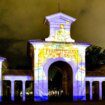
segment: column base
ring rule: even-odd
[[[48,101],[48,96],[41,96],[43,97],[39,96],[34,96],[34,101],[40,102],[43,101]]]
[[[26,97],[25,96],[26,95],[22,96],[22,101],[26,101]]]
[[[14,101],[15,99],[15,97],[13,95],[11,98],[11,101]]]
[[[0,102],[2,102],[2,96],[0,96]]]
[[[84,100],[82,101],[86,100],[86,96],[73,96],[73,101],[79,101],[79,100],[81,101]]]

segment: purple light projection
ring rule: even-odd
[[[62,13],[56,13],[58,14],[51,15],[46,17],[46,20],[49,22],[50,26],[50,33],[49,37],[45,39],[45,42],[37,41],[30,41],[34,48],[34,100],[37,101],[47,101],[48,99],[48,71],[51,64],[57,61],[63,61],[68,63],[72,69],[73,75],[73,100],[85,100],[86,98],[85,92],[86,94],[85,85],[85,50],[89,45],[90,44],[82,43],[75,43],[74,44],[75,40],[71,38],[70,33],[70,29],[71,25],[76,19],[66,15]],[[64,43],[65,42],[67,43]]]
[[[25,85],[26,81],[28,81],[32,80],[32,77],[30,76],[23,76],[19,75],[21,76],[11,75],[5,75],[4,78],[4,80],[8,80],[11,81],[11,100],[14,101],[15,100],[14,95],[15,97],[15,91],[14,87],[15,83],[14,85],[15,81],[22,81],[22,100],[25,101],[26,99],[26,95],[25,97],[26,93],[26,90]]]
[[[34,50],[34,100],[37,101],[47,101],[48,99],[48,72],[50,67],[54,62],[61,61],[65,62],[70,65],[71,69],[72,67],[73,83],[73,100],[86,100],[86,89],[85,82],[88,81],[90,82],[90,100],[92,100],[92,82],[95,81],[99,81],[99,95],[100,101],[102,98],[102,82],[105,81],[105,77],[86,77],[85,72],[86,72],[85,67],[85,49],[90,45],[86,43],[76,43],[74,39],[72,39],[70,33],[70,29],[71,25],[76,19],[66,15],[62,13],[56,13],[58,14],[51,15],[46,17],[46,20],[49,22],[50,26],[50,33],[49,37],[45,39],[46,40],[42,42],[42,41],[31,40],[30,42],[33,46]],[[31,81],[32,79],[32,77],[27,75],[27,76],[6,75],[2,76],[2,64],[5,59],[5,58],[0,57],[0,103],[2,100],[2,91],[3,93],[2,86],[2,80],[10,80],[11,82],[11,100],[13,101],[15,100],[14,95],[14,81],[19,80],[21,80],[23,85],[22,86],[22,98],[24,102],[26,98],[25,96],[26,92],[25,86],[25,82],[29,80]]]
[[[2,100],[2,64],[5,59],[6,58],[0,57],[0,103]]]

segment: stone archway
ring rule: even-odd
[[[58,98],[61,99],[71,101],[73,98],[73,73],[72,69],[68,63],[63,61],[57,61],[53,63],[52,63],[49,68],[48,71],[48,83],[49,97],[50,99],[54,99],[54,98],[58,100]]]

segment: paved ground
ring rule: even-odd
[[[40,103],[36,102],[38,103],[34,102],[4,102],[0,103],[0,105],[105,105],[105,101],[85,101],[83,102],[38,102]]]

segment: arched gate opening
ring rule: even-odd
[[[71,66],[66,62],[62,61],[57,61],[53,63],[52,63],[49,68],[48,73],[48,86],[49,96],[49,100],[54,100],[52,101],[57,100],[55,101],[59,100],[62,101],[60,100],[65,101],[72,101],[73,99],[73,75]]]

